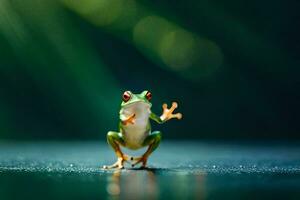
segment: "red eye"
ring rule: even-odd
[[[152,94],[149,92],[146,93],[146,99],[147,97],[148,101],[150,101],[152,97]]]
[[[123,94],[122,98],[124,102],[128,102],[126,101],[130,100],[131,96],[132,95],[128,92],[130,91],[125,91]]]

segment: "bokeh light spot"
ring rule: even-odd
[[[122,12],[122,8],[124,3],[124,1],[120,0],[75,0],[77,1],[71,0],[63,0],[63,1],[67,6],[76,11],[93,23],[96,25],[101,26],[109,25],[111,24],[118,19]]]
[[[223,55],[219,46],[214,42],[204,38],[201,38],[197,35],[186,30],[159,16],[148,16],[141,19],[134,28],[133,33],[134,42],[146,56],[160,64],[165,66],[170,69],[189,79],[196,80],[202,79],[211,75],[222,65],[223,59]]]
[[[149,51],[149,53],[157,53],[159,50],[159,45],[164,35],[168,34],[171,31],[173,31],[177,28],[172,24],[170,23],[166,20],[158,16],[152,15],[154,16],[148,16],[144,18],[141,19],[136,25],[133,31],[133,39],[137,46],[141,48],[143,50]]]
[[[189,67],[191,65],[197,60],[197,47],[196,40],[194,36],[188,32],[183,30],[178,30],[170,32],[164,36],[160,44],[160,49],[159,53],[164,63],[170,67],[175,70],[182,70]]]

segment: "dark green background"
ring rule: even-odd
[[[137,93],[145,89],[153,92],[153,109],[157,114],[161,114],[161,104],[165,102],[178,101],[179,105],[178,111],[183,112],[184,118],[180,121],[173,121],[161,126],[154,125],[155,129],[163,130],[165,139],[299,139],[300,85],[299,79],[300,25],[299,1],[240,1],[236,0],[174,1],[163,0],[141,1],[128,0],[124,1],[80,1],[75,7],[69,6],[70,0],[1,0],[0,5],[0,139],[28,139],[105,140],[106,131],[117,129],[119,107],[122,92],[127,89]],[[160,31],[167,25],[188,34],[176,39],[167,51],[180,69],[173,68],[166,64],[152,47],[162,35]],[[98,11],[91,16],[80,13],[80,9],[89,3],[97,5],[103,3],[104,11],[111,15],[120,2],[123,10],[116,22],[106,25],[94,24],[93,19],[97,17]],[[199,43],[201,51],[188,51],[187,56],[180,57],[190,36],[213,42],[212,49]],[[148,16],[155,16],[162,25],[154,21],[152,26],[142,26],[140,39],[135,41],[133,31],[137,24]],[[191,60],[192,64],[180,68],[183,60],[183,65]]]

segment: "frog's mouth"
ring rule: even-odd
[[[131,102],[131,103],[124,106],[124,109],[128,109],[130,108],[137,107],[147,109],[151,108],[151,104],[147,103],[143,101],[133,101],[135,102]]]
[[[135,114],[137,118],[138,117],[139,117],[151,112],[150,110],[151,104],[141,101],[137,101],[132,103],[131,103],[125,106],[122,110],[123,113],[129,116],[133,114]]]

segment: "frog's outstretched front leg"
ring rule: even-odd
[[[114,150],[118,159],[117,160],[113,165],[106,166],[105,164],[103,167],[105,169],[117,168],[121,169],[125,167],[123,165],[124,161],[125,161],[129,160],[129,156],[128,156],[121,151],[120,146],[120,145],[124,146],[125,144],[122,134],[122,133],[110,131],[107,134],[107,141],[111,146]]]
[[[143,156],[135,158],[131,158],[131,160],[135,160],[136,162],[131,166],[133,167],[138,164],[141,163],[142,163],[142,168],[145,168],[146,166],[149,155],[159,146],[161,139],[161,135],[162,135],[160,131],[154,131],[148,136],[147,137],[143,143],[143,146],[149,146],[147,150],[143,155]]]

